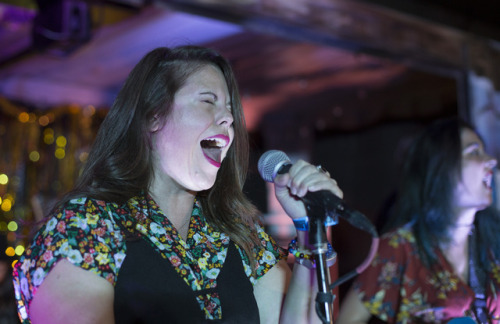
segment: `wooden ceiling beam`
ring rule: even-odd
[[[452,74],[485,65],[484,58],[500,63],[500,51],[494,40],[436,22],[424,19],[418,16],[386,7],[374,1],[330,0],[319,0],[315,1],[301,0],[291,1],[271,0],[156,0],[172,8],[239,24],[248,29],[253,31],[276,35],[298,41],[312,42],[363,53],[389,58],[395,61],[428,69],[434,69],[437,74]],[[499,76],[488,75],[494,80]],[[493,73],[484,69],[482,73]]]

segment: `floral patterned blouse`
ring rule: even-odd
[[[418,256],[416,242],[410,227],[404,227],[382,236],[377,255],[370,266],[357,278],[353,284],[365,306],[373,315],[388,323],[445,323],[453,318],[472,317],[471,306],[474,299],[474,292],[468,285],[455,274],[451,266],[442,254],[438,250],[439,264],[437,271],[431,271],[425,267]],[[500,299],[497,295],[500,291],[500,264],[493,264],[487,285],[487,308],[493,319],[493,323],[500,323]]]
[[[84,198],[72,200],[52,216],[39,231],[34,238],[32,244],[16,264],[14,271],[14,284],[19,316],[23,323],[29,323],[29,305],[38,288],[48,273],[59,260],[65,259],[77,266],[99,275],[115,285],[122,264],[127,254],[124,229],[143,235],[147,240],[163,258],[168,259],[182,279],[195,291],[213,287],[224,262],[230,237],[212,228],[202,214],[199,203],[195,202],[192,213],[187,239],[183,240],[152,198],[148,197],[134,197],[122,206],[97,200]],[[253,273],[246,253],[236,245],[241,256],[246,275],[253,284],[280,260],[286,254],[264,231],[261,225],[255,224],[262,245],[254,247],[257,262]],[[197,300],[209,320],[220,316],[220,305],[206,309],[207,300]],[[209,304],[217,304],[218,300],[214,297]]]

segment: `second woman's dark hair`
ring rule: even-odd
[[[416,239],[425,264],[430,265],[436,261],[435,249],[437,244],[450,242],[449,227],[455,223],[453,203],[454,189],[461,176],[461,146],[460,133],[462,128],[473,128],[462,120],[454,117],[436,121],[429,125],[414,141],[409,149],[402,169],[401,182],[393,217],[396,221],[392,226],[398,226],[411,221]]]
[[[452,117],[438,120],[429,125],[414,141],[407,154],[402,171],[401,182],[395,207],[393,211],[391,227],[397,227],[407,223],[411,224],[419,250],[419,254],[424,264],[429,268],[436,264],[438,258],[435,251],[451,241],[450,230],[456,223],[454,208],[454,194],[456,186],[461,179],[462,159],[461,133],[463,129],[469,129],[477,133],[471,125],[457,117]],[[489,270],[491,257],[500,261],[500,225],[499,212],[491,205],[486,209],[477,213],[474,222],[480,262],[483,269]]]

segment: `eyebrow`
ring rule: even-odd
[[[468,144],[463,148],[463,151],[467,151],[467,150],[476,148],[481,147],[481,143],[477,142],[472,142]]]

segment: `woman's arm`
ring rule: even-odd
[[[317,288],[315,272],[301,265],[295,264],[292,277],[289,267],[283,259],[262,277],[258,281],[254,287],[254,295],[256,299],[259,310],[260,320],[261,324],[274,324],[281,323],[292,324],[321,323],[316,313],[314,300],[316,296]]]
[[[295,263],[293,267],[293,275],[289,285],[287,294],[284,303],[280,319],[280,323],[286,324],[291,323],[303,324],[304,323],[322,323],[316,312],[316,303],[315,301],[318,290],[316,269],[310,269],[300,264]],[[297,231],[297,238],[298,246],[305,246],[303,242],[307,242],[307,231]]]
[[[103,278],[89,271],[80,268],[63,259],[57,263],[54,267],[48,274],[34,296],[29,308],[29,312],[30,318],[33,324],[43,323],[60,324],[74,323],[75,324],[114,324],[113,304],[114,300],[114,289],[112,284]]]
[[[278,323],[284,298],[291,278],[291,272],[289,267],[285,260],[281,260],[264,275],[260,278],[254,286],[254,295],[258,306],[260,318],[260,323],[265,324]]]
[[[289,266],[284,259],[272,268],[262,277],[257,282],[254,287],[254,295],[258,304],[261,323],[265,324],[272,323],[300,324],[311,323],[321,323],[316,313],[315,306],[315,300],[318,289],[317,288],[316,270],[308,268],[299,264],[294,264],[292,273]],[[305,242],[307,232],[298,232],[298,242]]]
[[[340,311],[339,315],[337,319],[336,324],[348,324],[368,323],[371,317],[371,315],[367,308],[363,305],[359,297],[357,292],[351,287],[347,294],[341,302]]]

